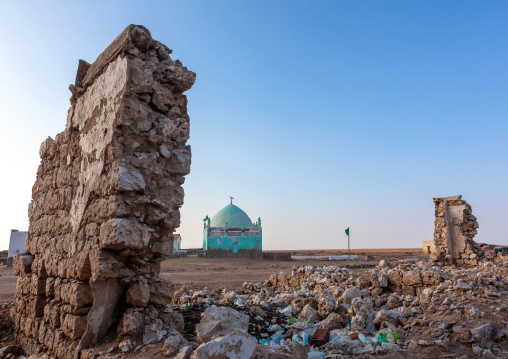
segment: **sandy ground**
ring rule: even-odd
[[[13,302],[14,298],[14,292],[16,287],[17,277],[14,276],[14,272],[12,267],[8,268],[4,265],[0,265],[0,303],[7,302]]]
[[[161,263],[161,275],[165,278],[171,280],[177,285],[186,284],[195,289],[224,287],[230,289],[241,289],[243,282],[261,282],[268,279],[270,275],[281,271],[288,272],[295,266],[310,265],[329,265],[342,266],[364,264],[376,264],[382,259],[398,259],[420,257],[424,259],[421,249],[417,248],[410,249],[365,249],[353,251],[350,254],[367,254],[375,256],[373,261],[351,261],[347,262],[341,261],[305,260],[293,261],[273,261],[233,258],[200,258],[196,256],[190,256],[182,258],[171,258]],[[13,302],[16,285],[16,279],[12,267],[8,268],[4,265],[0,265],[0,302]],[[347,251],[329,250],[298,250],[292,254],[305,255],[313,254],[318,255],[347,254]],[[367,270],[370,268],[351,268],[355,271]]]
[[[421,249],[397,249],[393,250],[362,250],[362,253],[373,255],[375,260],[369,261],[333,261],[311,260],[275,261],[233,258],[200,258],[196,256],[190,256],[183,258],[172,258],[161,263],[161,275],[165,278],[171,280],[176,284],[185,284],[195,289],[224,287],[230,289],[241,289],[244,282],[261,282],[269,278],[271,274],[282,272],[290,272],[294,266],[312,265],[317,266],[330,265],[341,266],[365,264],[375,265],[382,259],[398,259],[420,257],[424,259]],[[321,255],[344,254],[344,251],[298,251],[292,253],[300,255],[307,254]],[[364,271],[370,268],[351,268],[355,271]],[[361,254],[358,250],[354,254]]]

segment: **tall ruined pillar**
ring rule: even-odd
[[[478,224],[474,215],[473,217],[471,207],[466,201],[462,200],[462,196],[452,196],[450,197],[433,199],[435,206],[435,223],[434,240],[435,252],[430,257],[429,262],[434,265],[452,264],[461,265],[476,265],[480,251],[479,246],[473,239],[477,232]]]
[[[129,25],[91,65],[80,60],[76,82],[69,87],[73,93],[65,131],[43,142],[40,149],[41,162],[32,191],[32,201],[29,207],[30,222],[25,253],[14,259],[15,274],[19,276],[12,315],[19,334],[18,338],[29,355],[44,349],[59,358],[68,358],[93,345],[115,324],[123,334],[147,334],[144,319],[149,315],[151,324],[162,326],[170,324],[171,318],[161,308],[171,301],[173,285],[159,277],[160,264],[172,251],[173,232],[180,224],[179,208],[183,203],[184,194],[182,184],[190,170],[191,152],[186,143],[189,137],[189,120],[186,95],[181,94],[194,84],[195,74],[170,57],[171,51],[164,45],[152,39],[150,32],[143,26]]]

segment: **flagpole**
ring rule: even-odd
[[[350,260],[350,229],[348,226],[348,260]]]

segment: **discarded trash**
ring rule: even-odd
[[[318,347],[324,345],[329,342],[330,333],[328,329],[316,329],[316,330],[313,334],[310,340],[310,344],[316,347]]]
[[[282,307],[282,310],[280,310],[280,314],[281,312],[284,316],[288,317],[291,317],[293,312],[293,308],[290,306],[286,307]]]
[[[308,355],[308,359],[325,359],[326,357],[324,353],[322,352],[309,352]]]
[[[278,331],[282,329],[280,325],[278,324],[274,324],[272,325],[267,329],[272,332],[274,331]]]
[[[309,338],[308,334],[304,331],[302,334],[302,340],[304,344],[309,344]]]

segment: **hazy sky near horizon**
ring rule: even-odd
[[[63,1],[0,2],[0,146],[2,174],[0,178],[0,249],[7,249],[10,229],[28,229],[27,209],[39,161],[39,146],[43,140],[64,130],[70,95],[68,85],[74,81],[79,58],[91,63],[129,23],[145,25],[155,38],[174,50],[173,57],[198,74],[194,87],[187,92],[191,122],[192,168],[186,179],[181,229],[183,248],[202,246],[202,218],[213,215],[229,202],[229,195],[253,220],[262,217],[264,249],[307,249],[348,248],[344,228],[351,227],[351,248],[421,247],[421,241],[432,239],[434,215],[433,198],[460,194],[471,204],[480,224],[476,241],[508,245],[508,70],[508,1],[178,1],[90,1],[86,3]]]

